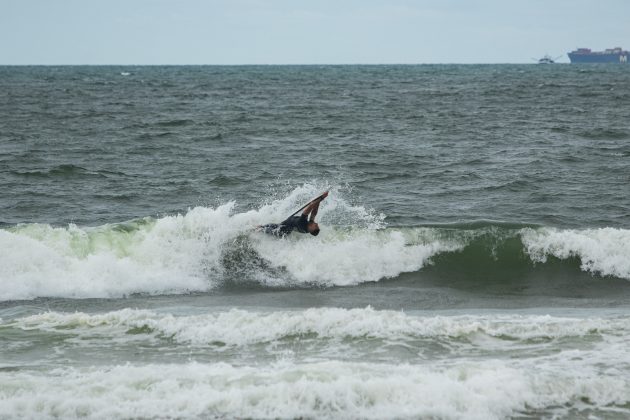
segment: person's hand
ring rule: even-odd
[[[321,197],[321,200],[325,199],[328,196],[329,192],[330,191],[327,191],[323,193]]]

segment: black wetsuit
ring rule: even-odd
[[[301,216],[292,216],[288,218],[284,221],[279,224],[269,224],[262,226],[262,231],[266,233],[271,234],[278,236],[285,236],[289,234],[294,230],[295,230],[301,233],[308,233],[308,219],[307,215],[302,214]]]

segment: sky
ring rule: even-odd
[[[619,46],[630,49],[630,0],[309,0],[15,0],[0,0],[0,65],[39,64],[306,64],[479,63],[527,63],[546,54],[560,58],[559,62],[569,62],[566,53],[578,47],[588,47],[597,50]]]

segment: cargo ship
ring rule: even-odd
[[[580,48],[568,53],[571,63],[623,63],[627,64],[630,53],[626,50],[624,50],[620,47],[609,49],[602,51],[593,51],[588,48]]]

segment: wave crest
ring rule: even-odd
[[[527,252],[534,261],[546,263],[548,256],[553,256],[560,259],[565,259],[576,257],[580,259],[583,270],[607,276],[613,276],[621,278],[630,279],[630,231],[622,229],[608,228],[577,230],[560,230],[552,228],[545,229],[524,229],[521,235],[524,246]]]
[[[147,294],[185,293],[210,291],[225,284],[254,283],[272,287],[346,286],[396,277],[403,273],[418,271],[430,264],[455,266],[461,274],[491,258],[504,262],[508,270],[517,266],[522,271],[551,257],[563,260],[580,259],[583,270],[595,274],[630,279],[630,230],[610,228],[575,230],[520,226],[511,224],[474,223],[466,225],[398,228],[386,228],[383,215],[348,203],[338,194],[332,194],[323,204],[319,214],[323,230],[318,237],[294,234],[282,240],[253,231],[256,225],[279,221],[319,190],[310,185],[294,189],[287,197],[267,203],[254,210],[238,212],[236,203],[231,202],[215,207],[195,207],[184,214],[136,220],[120,224],[86,227],[71,225],[65,228],[39,224],[27,224],[0,229],[0,301],[45,297],[100,298],[120,297],[136,293]],[[441,258],[453,254],[456,258]]]
[[[182,315],[162,314],[147,310],[126,309],[100,314],[48,312],[0,323],[1,327],[79,334],[85,333],[91,337],[98,334],[109,337],[124,336],[131,331],[170,338],[181,344],[242,346],[273,342],[297,336],[313,335],[321,339],[368,338],[382,340],[411,340],[429,338],[443,338],[449,341],[467,339],[480,335],[497,338],[509,345],[516,341],[592,336],[616,336],[628,330],[627,317],[605,318],[576,318],[533,315],[437,315],[431,316],[407,314],[399,311],[377,310],[368,307],[354,309],[332,308],[313,308],[300,311],[279,311],[269,312],[232,310],[200,315]]]

